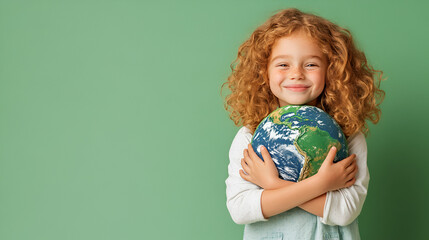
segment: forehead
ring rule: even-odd
[[[304,32],[300,31],[284,37],[277,39],[272,48],[270,56],[270,60],[274,58],[278,55],[286,55],[291,57],[314,56],[318,56],[323,59],[324,55],[321,49],[316,41]]]

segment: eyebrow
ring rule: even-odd
[[[277,55],[277,56],[271,59],[270,61],[273,61],[280,58],[285,58],[283,59],[291,58],[291,56],[287,55]],[[310,58],[316,58],[322,61],[323,60],[320,56],[316,55],[307,55],[309,56],[305,56],[303,57],[307,59]]]

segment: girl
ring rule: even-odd
[[[368,132],[366,118],[377,124],[381,113],[379,105],[384,97],[384,91],[379,89],[382,72],[375,70],[368,64],[364,53],[357,49],[348,30],[340,27],[323,18],[294,9],[287,9],[277,13],[253,32],[249,39],[240,46],[237,59],[231,66],[232,72],[226,83],[231,92],[226,98],[225,108],[236,125],[241,126],[232,143],[229,154],[230,162],[228,169],[229,176],[226,180],[227,207],[234,222],[238,224],[245,224],[244,239],[360,239],[357,217],[360,213],[366,197],[369,180],[369,172],[366,164],[367,148],[364,134]],[[262,149],[263,162],[254,152],[250,144],[252,135],[260,121],[276,108],[290,104],[318,106],[332,116],[342,128],[347,138],[350,156],[337,163],[332,163],[337,149],[332,148],[316,175],[297,183],[279,179],[277,170],[266,149]]]

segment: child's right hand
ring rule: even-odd
[[[319,177],[320,180],[325,188],[326,191],[331,191],[343,188],[352,186],[356,181],[355,176],[357,172],[358,168],[355,158],[356,157],[355,153],[346,158],[336,163],[332,162],[334,161],[337,150],[335,147],[332,147],[329,152],[326,158],[320,167],[318,172],[315,176]]]

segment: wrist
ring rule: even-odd
[[[271,180],[270,184],[267,185],[265,189],[270,190],[277,189],[293,184],[293,182],[281,179],[282,178],[276,178]]]
[[[323,189],[323,193],[325,193],[329,191],[327,182],[325,181],[324,180],[319,174],[316,174],[311,177],[312,178],[314,178],[319,186],[322,191]]]

